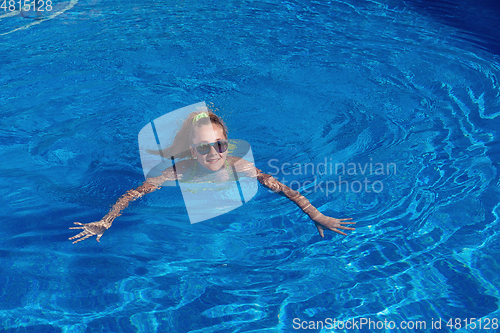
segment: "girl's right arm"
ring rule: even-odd
[[[105,217],[99,221],[85,224],[78,222],[73,223],[81,227],[72,227],[68,229],[83,229],[83,231],[68,239],[70,240],[77,239],[72,243],[74,244],[95,235],[97,236],[96,240],[99,241],[105,231],[111,227],[112,223],[116,217],[120,216],[122,211],[128,206],[129,202],[133,201],[160,188],[165,181],[172,181],[177,179],[175,170],[172,168],[168,168],[160,176],[147,179],[142,185],[135,189],[130,190],[120,197]]]

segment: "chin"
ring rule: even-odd
[[[210,163],[205,161],[203,164],[204,167],[209,170],[214,171],[218,171],[223,165],[225,160],[221,159],[215,163]]]

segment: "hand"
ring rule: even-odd
[[[85,230],[74,236],[68,240],[78,239],[72,243],[74,244],[95,235],[97,235],[96,239],[98,243],[105,230],[111,226],[103,221],[94,222],[85,224],[78,222],[73,222],[77,225],[81,225],[81,227],[71,227],[68,229],[83,229]]]
[[[347,227],[341,224],[356,224],[356,222],[343,222],[341,221],[352,220],[352,218],[338,219],[326,216],[322,214],[313,220],[316,226],[321,237],[324,237],[324,229],[328,229],[336,232],[343,235],[347,235],[347,234],[337,229],[350,230],[355,230],[355,228]]]

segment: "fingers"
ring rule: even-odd
[[[84,237],[73,242],[73,244],[77,243],[86,239],[92,236],[93,235],[89,234]]]
[[[317,229],[318,229],[319,234],[323,239],[324,237],[324,232],[322,227],[318,224],[316,224]]]
[[[87,234],[87,231],[83,231],[81,232],[75,236],[71,237],[72,238],[67,238],[70,240],[78,238],[83,236]]]
[[[354,228],[342,226],[337,226],[339,227],[335,227],[337,228],[345,230],[357,230]]]
[[[352,220],[352,218],[345,218],[343,219],[337,219],[337,221],[338,221],[342,224],[356,224],[356,222],[341,222],[344,221]]]
[[[68,229],[84,229],[84,227],[71,227]],[[79,225],[85,225],[82,223],[78,222],[74,222],[74,224]]]
[[[342,235],[347,236],[347,234],[337,229],[338,228],[345,230],[355,230],[355,228],[346,227],[342,226],[337,226],[335,227],[328,227],[328,229],[337,233],[342,234]]]
[[[336,232],[345,236],[347,236],[347,234],[335,228],[331,229],[331,230]]]
[[[337,222],[338,220],[340,224],[356,224],[356,222],[341,222],[344,221],[352,220],[352,218],[345,218],[343,219],[337,219]]]
[[[71,227],[68,229],[83,229],[85,230],[76,235],[67,239],[71,240],[78,239],[73,242],[73,244],[74,244],[84,240],[96,234],[96,232],[94,231],[88,230],[86,229],[88,224],[86,225],[82,223],[78,222],[74,222],[74,224],[81,225],[83,225],[83,227]],[[98,234],[96,239],[98,243],[103,233],[99,234]]]
[[[347,236],[347,234],[337,229],[338,228],[345,230],[355,230],[355,228],[346,227],[342,226],[338,226],[329,228],[331,230],[341,234]]]
[[[329,221],[335,225],[350,224],[356,224],[356,222],[341,222],[346,220],[350,220],[353,218],[343,219],[337,219],[330,217],[329,216],[328,221]]]

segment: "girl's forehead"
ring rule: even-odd
[[[194,140],[197,141],[208,141],[218,139],[225,138],[224,133],[220,125],[205,125],[203,126],[196,127],[194,134]]]

